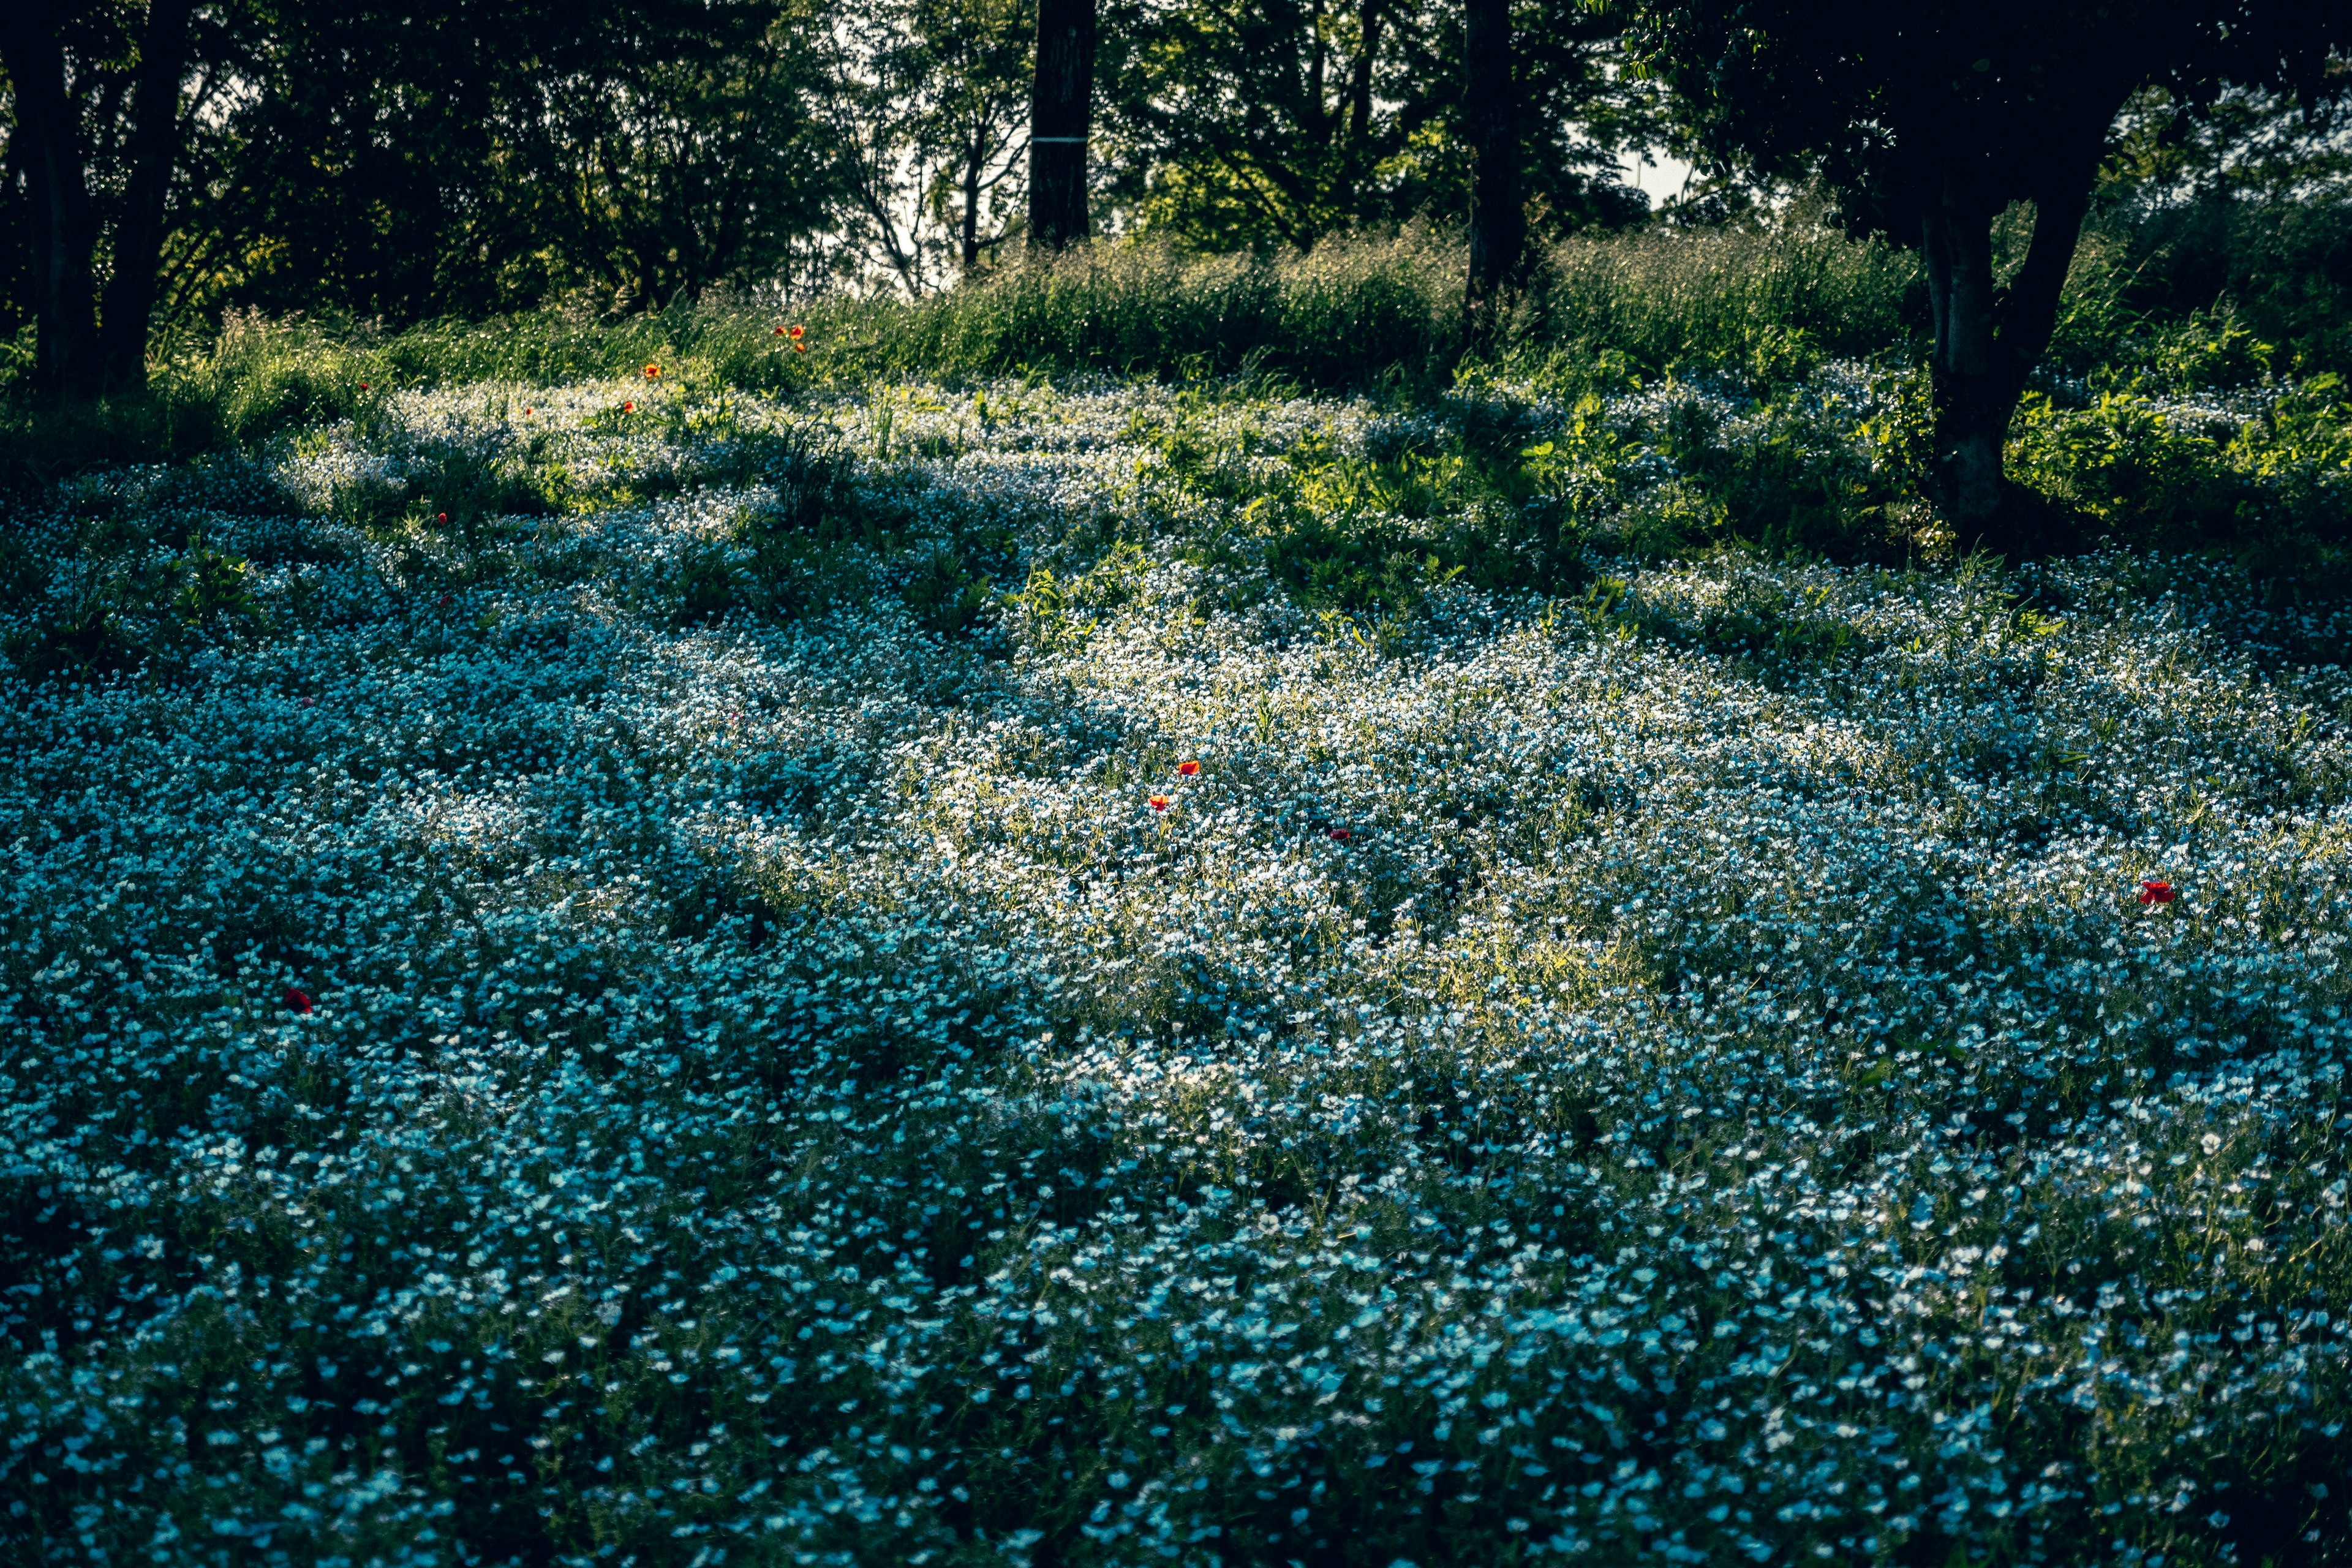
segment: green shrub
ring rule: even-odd
[[[2273,547],[2284,534],[2304,535],[2323,550],[2340,545],[2352,530],[2352,411],[2336,377],[2327,374],[2242,413],[2225,405],[2169,401],[2146,391],[2108,392],[2087,408],[2065,409],[2042,394],[2028,396],[2013,426],[2007,461],[2016,478],[2084,519],[2098,535],[2135,547],[2169,549],[2220,545]]]
[[[95,568],[83,592],[19,625],[8,640],[7,653],[19,670],[32,677],[90,678],[130,672],[157,658],[168,660],[184,653],[205,636],[266,631],[269,621],[251,590],[251,563],[190,536],[183,549],[135,548],[130,541],[102,539],[85,531],[84,548]]]

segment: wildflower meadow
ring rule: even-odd
[[[824,326],[758,321],[740,368],[632,342],[603,374],[430,379],[378,358],[319,361],[311,404],[194,456],[61,474],[11,517],[0,567],[0,1556],[21,1563],[814,1564],[2325,1563],[2351,1553],[2352,610],[2237,558],[2094,540],[2040,563],[1957,557],[1896,480],[1916,376],[1818,353],[1700,374],[1537,364],[1358,393],[1265,376],[823,375]],[[2046,387],[2029,407],[2023,458],[2097,496],[2117,452],[2195,447],[2241,516],[2322,515],[2352,494],[2328,385]]]

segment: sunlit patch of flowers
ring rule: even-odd
[[[2218,567],[2107,556],[2020,574],[1592,562],[1592,591],[1539,601],[1442,588],[1381,635],[1233,586],[1182,547],[1245,505],[1154,487],[1177,395],[1160,387],[889,387],[839,404],[721,403],[649,366],[624,402],[612,385],[390,394],[373,424],[307,434],[200,476],[150,470],[89,482],[25,527],[53,578],[7,629],[98,589],[68,514],[164,515],[249,560],[255,611],[134,677],[4,681],[0,885],[0,1543],[44,1561],[556,1562],[2323,1562],[2346,1551],[2352,850],[2352,689],[2339,611],[2273,607]],[[898,543],[844,530],[835,588],[793,615],[692,614],[694,583],[754,570],[790,465],[822,435]],[[1235,396],[1190,414],[1241,483],[1276,479],[1293,447],[1381,452],[1442,435],[1446,415]],[[943,634],[918,614],[916,566],[981,528],[1009,563],[977,625]],[[404,510],[461,470],[478,491],[541,501],[425,535]],[[1632,438],[1697,397],[1737,435],[1745,405],[1708,388],[1637,394],[1602,413]],[[1656,450],[1627,458],[1626,495],[1674,479]],[[1574,416],[1527,402],[1530,443]],[[1822,418],[1867,401],[1832,377]]]

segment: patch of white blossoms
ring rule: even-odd
[[[2272,609],[2221,571],[2103,556],[2021,576],[1723,564],[1608,567],[1623,587],[1544,605],[1444,590],[1383,633],[1243,597],[1180,551],[1189,519],[1242,509],[1161,487],[1162,389],[905,388],[799,412],[738,398],[704,427],[670,390],[497,388],[401,396],[370,429],[314,433],[258,458],[87,482],[58,505],[247,557],[257,619],[140,679],[0,680],[0,1542],[45,1562],[659,1563],[1065,1563],[1488,1562],[2316,1562],[2347,1549],[2347,900],[2352,900],[2352,686],[2338,614]],[[787,479],[726,465],[730,442],[799,440],[829,425],[915,549],[842,546],[843,593],[794,617],[687,616],[689,573],[755,569],[748,531]],[[1003,531],[1010,576],[1126,560],[1121,589],[1084,612],[1001,601],[971,633],[925,631],[898,585],[976,527]],[[1444,416],[1235,396],[1196,416],[1233,473],[1274,472],[1300,440],[1375,453],[1444,434]],[[458,460],[617,500],[458,532],[394,520]],[[26,527],[63,604],[89,590],[65,512]],[[1612,415],[1629,432],[1672,416],[1654,392]]]

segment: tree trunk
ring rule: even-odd
[[[142,47],[130,149],[132,167],[112,247],[112,270],[100,321],[100,346],[107,391],[121,393],[143,391],[146,382],[146,347],[154,305],[166,200],[180,140],[181,82],[184,70],[193,0],[152,0]]]
[[[71,396],[94,395],[103,384],[94,307],[96,226],[75,114],[66,97],[64,57],[51,7],[26,6],[0,9],[0,57],[12,80],[16,115],[16,133],[28,143],[22,159],[28,174],[32,289],[37,331],[34,382],[39,390]]]
[[[1510,52],[1508,0],[1467,0],[1465,44],[1465,116],[1474,163],[1470,219],[1466,314],[1474,342],[1492,337],[1499,298],[1516,273],[1524,242],[1525,222],[1518,185],[1518,151]]]
[[[1381,0],[1361,0],[1359,15],[1360,36],[1358,55],[1352,62],[1347,124],[1347,141],[1341,163],[1347,199],[1351,208],[1356,205],[1363,178],[1370,172],[1365,162],[1370,137],[1370,119],[1377,56],[1382,27]]]
[[[1096,45],[1096,0],[1039,0],[1030,159],[1029,225],[1031,243],[1055,250],[1087,238],[1089,231],[1087,184],[1087,158]]]
[[[1965,551],[1998,531],[2001,503],[2001,446],[2017,395],[1997,342],[1990,228],[1992,216],[1982,202],[1970,202],[1949,180],[1923,214],[1923,245],[1935,331],[1930,373],[1935,426],[1935,459],[1930,485]]]
[[[961,234],[961,271],[966,274],[973,273],[979,266],[978,210],[982,165],[982,144],[976,137],[966,148],[966,164],[962,187],[962,206]]]
[[[2028,377],[2050,342],[2065,278],[2089,199],[2090,170],[2077,181],[2058,177],[2035,205],[2035,226],[2026,262],[2006,289],[1995,287],[1990,232],[1995,213],[1959,181],[1947,177],[1923,207],[1923,241],[1935,336],[1930,369],[1936,456],[1929,488],[1965,551],[1981,547],[2001,553],[2025,552],[2063,542],[2042,532],[2043,511],[2004,479],[2002,449],[2010,424]]]
[[[1369,140],[1372,94],[1377,53],[1383,26],[1379,0],[1363,0],[1360,11],[1360,52],[1353,63],[1349,94],[1349,130],[1352,153],[1360,153]]]
[[[1325,80],[1328,47],[1321,0],[1309,0],[1308,28],[1312,43],[1309,57],[1303,119],[1306,134],[1318,145],[1328,147],[1330,118],[1325,100]]]

